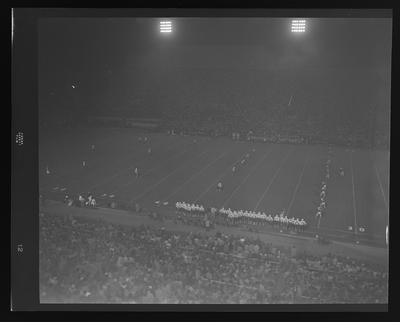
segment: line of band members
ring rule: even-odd
[[[237,210],[225,209],[223,206],[221,209],[211,208],[208,211],[203,205],[191,204],[184,202],[175,202],[176,209],[182,213],[185,213],[189,215],[202,216],[209,214],[213,215],[217,219],[221,219],[229,223],[233,224],[246,223],[250,222],[261,225],[265,224],[269,224],[281,226],[292,227],[301,230],[305,230],[308,225],[305,220],[292,217],[290,218],[282,212],[280,215],[276,214],[275,216],[261,212]]]

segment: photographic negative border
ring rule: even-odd
[[[39,19],[70,17],[152,17],[156,16],[203,17],[281,17],[297,15],[311,17],[392,17],[392,9],[372,9],[365,11],[361,9],[298,9],[294,10],[282,9],[221,8],[208,9],[180,8],[179,4],[176,9],[164,8],[155,9],[143,8],[116,9],[112,8],[55,8],[51,9],[29,8],[14,8],[12,12],[14,23],[14,34],[11,51],[11,89],[12,103],[11,126],[12,139],[11,200],[11,271],[10,304],[13,311],[27,310],[32,311],[137,311],[188,312],[192,311],[221,312],[365,312],[388,312],[388,305],[295,305],[207,305],[105,304],[39,304],[39,269],[38,236],[39,230],[38,221],[39,197],[38,186],[38,81],[38,33],[37,24]],[[24,132],[24,143],[22,147],[16,145],[14,138],[17,132]],[[393,18],[393,39],[398,37],[399,23]],[[399,53],[394,40],[392,48],[392,57]],[[392,59],[392,73],[398,64]],[[394,143],[394,131],[392,126],[391,143]],[[392,91],[392,107],[395,103],[394,91]],[[394,75],[392,75],[392,89],[395,83]],[[396,220],[391,218],[393,226]]]

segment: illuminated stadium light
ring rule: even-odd
[[[291,31],[296,33],[300,33],[305,32],[305,28],[306,22],[305,20],[292,20]]]
[[[160,21],[160,32],[164,33],[168,33],[172,32],[172,22],[170,21]]]
[[[17,146],[22,146],[23,144],[23,132],[18,132],[16,135],[16,143],[19,145]]]

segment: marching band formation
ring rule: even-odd
[[[324,215],[326,208],[326,204],[327,184],[328,180],[329,182],[330,174],[330,168],[331,160],[332,150],[330,147],[328,153],[329,155],[325,165],[325,180],[327,181],[322,181],[321,183],[320,202],[319,206],[317,208],[316,218],[318,221],[318,228],[322,216]],[[342,169],[341,172],[339,173],[342,173]]]
[[[261,212],[237,210],[226,209],[223,207],[218,210],[215,208],[206,209],[204,206],[196,204],[183,202],[176,202],[176,208],[179,213],[191,216],[202,216],[208,221],[208,214],[217,222],[232,225],[243,224],[264,225],[269,224],[275,226],[273,227],[285,228],[289,230],[299,231],[304,231],[307,227],[307,223],[304,219],[300,219],[292,217],[290,218],[286,216],[283,210],[280,215],[276,214],[275,216]]]

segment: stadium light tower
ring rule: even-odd
[[[172,22],[168,20],[167,20],[160,21],[160,25],[159,23],[160,28],[160,32],[163,33],[167,33],[167,34],[172,32]]]
[[[291,32],[294,33],[304,33],[305,31],[306,24],[306,20],[302,19],[295,19],[297,20],[292,20],[291,28]]]

